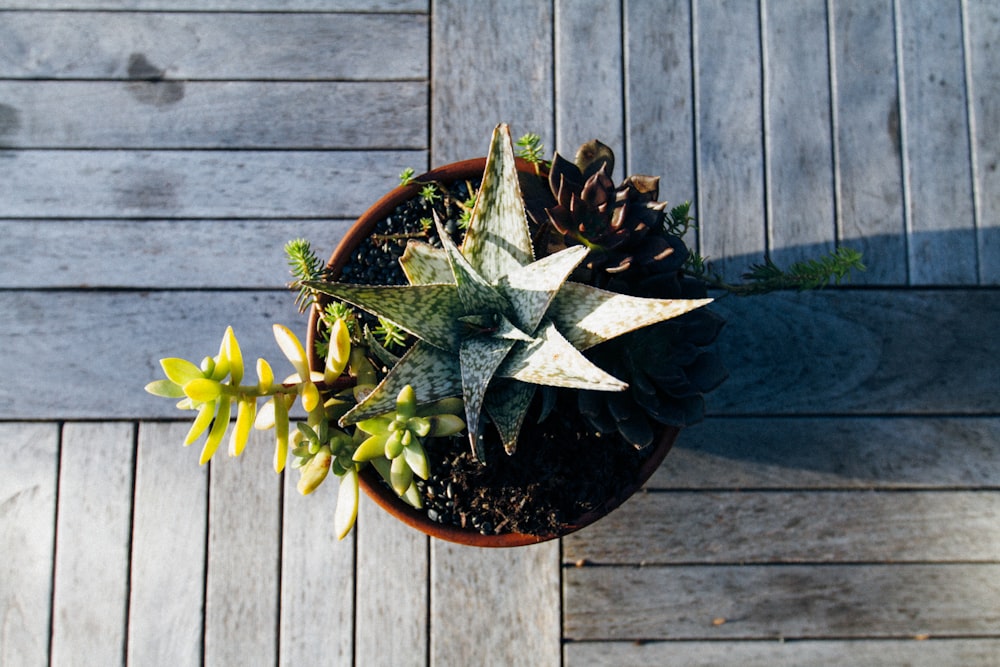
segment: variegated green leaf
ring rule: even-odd
[[[454,284],[455,280],[445,251],[441,248],[436,247],[424,242],[412,240],[407,243],[404,253],[399,261],[408,281],[412,285],[441,284]]]
[[[441,225],[440,221],[436,221],[443,248],[446,252],[465,314],[477,314],[481,313],[500,314],[511,314],[511,308],[508,302],[484,277],[480,275],[467,259],[462,254],[452,241]]]
[[[376,387],[356,406],[341,418],[340,423],[344,426],[394,411],[398,394],[406,384],[412,385],[420,405],[448,397],[458,396],[462,393],[460,369],[458,355],[444,351],[422,341],[418,341]]]
[[[537,385],[520,382],[504,378],[496,378],[491,384],[484,402],[484,407],[497,428],[506,452],[510,454],[514,453],[520,431],[526,414],[536,391]]]
[[[504,123],[494,129],[483,179],[471,217],[470,226],[462,245],[462,253],[488,282],[493,283],[516,268],[534,261],[533,251],[517,173],[509,127]]]
[[[676,317],[710,303],[713,299],[653,299],[637,297],[607,291],[577,283],[566,282],[553,300],[547,312],[547,316],[572,345],[581,351],[634,330]]]
[[[306,286],[352,304],[389,321],[430,344],[443,349],[457,350],[460,341],[456,324],[457,318],[464,314],[457,287],[452,285],[386,286],[363,286],[337,283],[309,282]]]
[[[579,245],[570,247],[512,271],[497,282],[497,289],[512,305],[518,325],[526,331],[534,331],[541,321],[552,300],[572,272],[588,254],[588,248]]]
[[[476,336],[463,341],[460,351],[460,359],[462,379],[462,395],[465,403],[466,423],[471,444],[475,449],[479,431],[479,420],[483,399],[491,379],[499,366],[515,344],[516,341],[488,336]]]
[[[542,325],[534,342],[529,344],[518,344],[497,371],[497,375],[535,384],[606,391],[620,391],[627,388],[627,384],[615,378],[591,362],[558,332],[555,326],[546,321]]]

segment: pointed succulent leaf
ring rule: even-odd
[[[464,314],[490,313],[495,314],[509,314],[511,310],[509,303],[484,277],[480,275],[466,257],[462,254],[441,225],[440,221],[436,220],[439,235],[444,249],[447,255],[454,278],[458,295],[462,303]]]
[[[443,284],[455,284],[455,279],[446,253],[442,248],[436,247],[424,242],[411,240],[407,245],[399,261],[408,281],[412,285]]]
[[[254,428],[258,430],[268,430],[275,427],[275,402],[276,398],[272,397],[261,406],[257,413],[254,424]]]
[[[509,127],[503,123],[494,129],[483,179],[471,217],[470,225],[462,245],[462,253],[485,279],[492,283],[518,267],[530,263],[533,259],[533,251],[517,173]]]
[[[253,398],[248,400],[239,400],[238,405],[236,423],[230,435],[229,450],[229,455],[235,457],[241,455],[248,441],[250,431],[255,417],[256,407],[256,402]]]
[[[315,383],[311,381],[306,381],[301,388],[301,400],[303,408],[307,412],[311,412],[318,407],[320,400],[320,395],[317,387]]]
[[[583,350],[636,329],[679,316],[685,313],[711,303],[712,299],[653,299],[637,297],[607,291],[577,283],[567,282],[553,300],[547,312],[547,316],[574,347]]]
[[[516,343],[515,341],[487,336],[478,336],[463,341],[459,355],[462,378],[462,393],[465,404],[466,423],[471,444],[475,448],[479,432],[479,419],[485,394],[491,379],[500,365]]]
[[[390,484],[396,493],[401,496],[404,494],[413,481],[413,472],[404,457],[400,456],[392,460],[390,471]]]
[[[416,509],[422,509],[423,507],[421,495],[415,484],[411,484],[407,489],[400,497],[403,500]]]
[[[353,455],[353,460],[359,462],[367,461],[384,456],[386,443],[390,435],[388,431],[384,433],[373,435],[362,442],[355,451]]]
[[[387,433],[393,420],[385,416],[381,416],[361,421],[356,424],[357,428],[370,435],[378,435]]]
[[[606,391],[622,391],[628,386],[591,362],[557,331],[552,322],[544,322],[535,343],[520,344],[515,348],[497,371],[497,375],[535,384],[584,389],[594,389]]]
[[[315,290],[352,304],[389,321],[424,341],[443,349],[456,349],[459,341],[455,320],[464,313],[455,285],[383,286],[362,286],[337,283],[311,282],[306,284]]]
[[[397,396],[396,403],[396,412],[402,419],[410,419],[416,415],[416,395],[412,385],[407,385],[402,388]]]
[[[280,473],[284,468],[287,459],[289,442],[289,425],[288,410],[289,406],[284,396],[279,395],[275,397],[273,404],[274,408],[275,436],[275,450],[273,464],[276,473]]]
[[[522,424],[536,390],[536,385],[500,378],[496,378],[487,393],[484,407],[495,425],[499,433],[506,452],[510,454],[514,453]]]
[[[273,387],[274,379],[273,372],[268,362],[262,358],[258,358],[256,364],[256,370],[258,378],[258,392],[262,395],[268,395]]]
[[[340,484],[334,518],[334,526],[336,535],[339,540],[343,539],[350,532],[356,521],[359,502],[359,483],[357,470],[351,466],[340,479]]]
[[[461,432],[465,427],[465,423],[459,416],[451,414],[439,414],[427,418],[430,428],[427,435],[430,437],[447,437]]]
[[[552,300],[572,272],[588,254],[588,249],[581,245],[570,247],[512,271],[499,281],[497,287],[512,305],[518,325],[526,331],[534,331],[541,321]]]
[[[462,391],[460,366],[457,355],[443,351],[422,341],[418,341],[376,387],[350,411],[341,418],[340,423],[344,426],[393,411],[398,393],[407,384],[411,384],[422,402],[430,402],[449,397],[461,395]]]

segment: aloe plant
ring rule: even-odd
[[[494,130],[480,192],[461,249],[455,245],[437,222],[442,248],[411,240],[401,262],[410,284],[406,286],[366,286],[307,280],[304,286],[352,304],[402,328],[418,339],[369,395],[340,419],[341,426],[359,423],[391,411],[403,386],[411,385],[424,402],[460,395],[463,399],[469,439],[478,458],[485,458],[479,438],[482,410],[490,416],[507,451],[511,453],[537,385],[620,392],[628,386],[587,359],[581,351],[636,329],[681,315],[709,303],[711,299],[653,299],[634,297],[566,281],[590,251],[584,246],[573,246],[538,260],[534,257],[508,126],[501,124]]]

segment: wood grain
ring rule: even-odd
[[[892,0],[882,0],[863,4],[833,0],[830,4],[832,30],[833,110],[835,128],[838,236],[843,244],[860,250],[869,260],[869,270],[853,279],[856,283],[905,285],[908,279],[907,254],[903,202],[900,108]]]
[[[987,1],[967,2],[964,28],[968,87],[967,95],[970,106],[971,140],[973,157],[975,205],[976,209],[979,279],[981,284],[994,285],[1000,284],[1000,226],[996,222],[1000,216],[1000,174],[997,167],[1000,162],[1000,151],[995,140],[1000,133],[1000,110],[994,102],[1000,90],[1000,76],[992,57],[996,44],[1000,43],[1000,8]]]
[[[763,87],[768,249],[772,259],[783,266],[833,249],[835,234],[833,162],[826,0],[791,3],[773,2],[766,0],[762,4],[762,45],[764,65]]]
[[[967,105],[963,52],[961,10],[959,1],[928,4],[909,1],[898,4],[904,98],[904,131],[910,282],[915,285],[938,284],[974,285],[978,283],[976,235],[974,222]]]
[[[206,583],[204,665],[273,664],[278,658],[278,639],[281,537],[281,477],[275,475],[273,467],[273,433],[253,432],[243,455],[237,459],[228,458],[223,446],[211,464],[208,515],[208,553]]]
[[[651,489],[965,489],[1000,490],[1000,421],[993,417],[971,418],[880,418],[774,418],[713,418],[683,431],[674,448],[646,486]]]
[[[272,220],[0,220],[0,256],[17,257],[16,261],[0,263],[0,288],[13,289],[73,288],[168,289],[284,289],[291,279],[283,247],[290,239],[303,238],[310,240],[317,255],[326,259],[353,221],[345,220]],[[115,262],[101,261],[102,257],[115,257]]]
[[[676,640],[870,638],[875,639],[910,638],[925,634],[934,637],[996,638],[1000,627],[1000,565],[885,564],[881,565],[779,566],[586,567],[564,569],[564,637],[571,640]]]
[[[438,165],[461,159],[486,155],[492,129],[501,121],[510,124],[515,138],[529,132],[539,134],[545,146],[554,146],[552,53],[553,33],[552,8],[550,4],[521,0],[498,3],[474,3],[461,0],[435,1],[431,40],[432,85],[431,144],[432,163]]]
[[[430,623],[434,635],[431,645],[431,664],[446,665],[497,664],[496,656],[503,656],[502,664],[516,666],[552,665],[560,662],[560,613],[558,561],[559,546],[557,541],[513,549],[474,549],[435,540],[430,544],[432,569]]]
[[[63,81],[0,81],[0,148],[197,148],[210,149],[229,148],[338,149],[427,149],[428,85],[424,82],[308,82],[236,81],[214,82],[153,81],[97,82]]]
[[[899,640],[869,640],[861,641],[839,640],[766,641],[652,642],[594,642],[568,643],[565,648],[565,666],[570,667],[585,665],[591,667],[643,667],[656,664],[680,664],[690,667],[715,667],[719,665],[737,664],[743,667],[813,667],[843,665],[905,665],[913,667],[936,667],[947,664],[959,664],[970,667],[990,667],[1000,662],[1000,639],[971,639],[917,640],[911,638]]]
[[[300,475],[290,468],[284,476],[283,520],[281,527],[281,551],[279,656],[278,664],[291,666],[320,663],[331,664],[350,664],[353,656],[355,611],[355,544],[353,534],[342,541],[336,539],[332,520],[336,504],[338,481],[332,474],[311,496],[303,496],[295,489]],[[273,437],[273,431],[265,434],[265,438]]]
[[[1000,492],[819,492],[815,491],[761,492],[641,492],[600,522],[564,539],[563,561],[602,564],[751,563],[952,562],[996,562],[1000,537]]]
[[[625,108],[627,169],[618,173],[661,175],[660,197],[673,205],[696,200],[693,71],[692,58],[691,9],[689,3],[652,3],[628,2],[624,5]],[[696,243],[696,234],[692,232],[689,243]],[[662,26],[676,26],[665,31]]]
[[[0,455],[5,463],[0,470],[0,543],[3,547],[4,557],[0,566],[0,663],[7,665],[49,665],[49,646],[52,593],[52,566],[54,555],[57,493],[59,462],[59,427],[52,423],[12,423],[0,423]]]
[[[556,128],[555,149],[572,161],[579,146],[595,137],[615,150],[617,166],[613,178],[620,183],[628,157],[624,139],[623,106],[621,102],[623,83],[623,57],[621,40],[608,39],[622,24],[622,8],[618,4],[591,0],[559,0],[554,5],[555,94],[560,103],[556,106]]]
[[[765,221],[766,217],[763,160],[762,75],[760,19],[757,3],[718,3],[696,0],[693,4],[693,23],[696,119],[696,148],[700,254],[715,259],[714,268],[725,277],[733,279],[744,269],[736,258],[760,255],[766,250]]]
[[[139,425],[131,554],[127,659],[128,664],[167,664],[181,666],[201,665],[205,607],[204,592],[208,490],[208,470],[197,463],[198,447],[185,449],[181,444],[188,429],[188,424],[144,422]]]
[[[430,600],[429,538],[397,521],[364,495],[361,499],[357,537],[358,552],[355,627],[355,664],[380,664],[406,666],[418,666],[427,664],[428,647],[431,641],[428,623]]]
[[[711,306],[729,320],[717,347],[732,375],[717,392],[707,398],[710,413],[740,415],[846,414],[945,415],[996,414],[1000,395],[1000,343],[994,333],[1000,325],[1000,295],[991,291],[828,291],[806,294],[777,294],[761,298],[720,300]]]
[[[398,174],[406,168],[426,162],[423,151],[336,152],[308,151],[144,151],[28,150],[8,152],[0,162],[0,217],[19,218],[277,218],[282,217],[355,218],[385,192],[398,184]]]
[[[30,79],[177,80],[424,80],[428,71],[428,16],[413,14],[373,14],[118,12],[9,12],[0,26],[0,78]]]
[[[120,664],[125,659],[130,559],[129,547],[131,530],[135,437],[132,423],[68,423],[63,427],[59,481],[59,496],[56,535],[51,648],[51,664],[72,666],[82,656],[101,664]]]

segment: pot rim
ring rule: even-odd
[[[499,548],[531,545],[559,538],[588,526],[617,508],[640,489],[658,468],[672,447],[680,431],[677,427],[663,426],[650,456],[643,461],[633,482],[596,508],[585,513],[556,533],[541,535],[518,533],[507,533],[496,535],[484,535],[473,529],[437,523],[428,518],[425,513],[412,507],[400,499],[381,479],[373,467],[367,466],[359,472],[360,484],[365,493],[384,510],[403,523],[432,537],[459,544],[480,547]],[[481,179],[487,160],[482,157],[447,164],[416,177],[408,184],[395,187],[381,197],[357,219],[337,245],[326,264],[331,275],[338,275],[358,245],[372,233],[376,224],[390,214],[400,204],[416,196],[423,184],[429,181],[453,182],[464,179]],[[323,365],[315,350],[315,334],[319,319],[317,309],[312,307],[309,314],[307,337],[307,349],[314,369]],[[535,173],[536,166],[517,157],[518,172]]]

